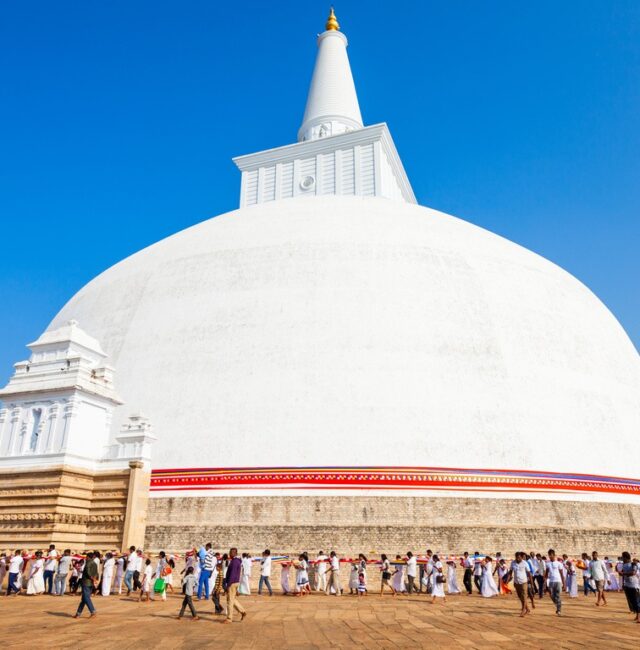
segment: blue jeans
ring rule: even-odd
[[[16,583],[20,574],[18,573],[8,573],[8,582],[7,595],[10,595],[13,591],[16,593],[20,593],[20,589],[18,587]]]
[[[45,593],[51,594],[53,591],[53,583],[54,571],[50,570],[43,570],[43,576],[45,587]]]
[[[262,588],[263,584],[266,585],[270,595],[274,595],[273,594],[272,588],[270,584],[269,576],[263,576],[261,575],[259,579],[258,594],[260,595],[262,592]]]
[[[56,574],[54,581],[55,589],[55,595],[64,595],[66,587],[67,574]]]
[[[134,572],[129,570],[126,570],[124,578],[124,582],[129,592],[133,591],[133,582],[132,584]]]
[[[584,596],[588,595],[589,591],[590,591],[595,594],[596,590],[591,586],[590,582],[590,578],[583,578],[584,583]]]
[[[199,600],[202,596],[202,591],[204,586],[205,596],[207,600],[209,597],[209,582],[212,572],[208,570],[202,569],[199,578],[197,596]]]
[[[91,614],[95,614],[95,608],[92,602],[91,597],[93,589],[93,585],[86,585],[82,584],[82,591],[81,600],[77,610],[77,615],[81,615],[81,614],[86,604]]]

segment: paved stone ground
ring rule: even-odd
[[[211,601],[195,602],[202,620],[192,621],[188,615],[181,621],[175,620],[182,599],[179,594],[169,595],[166,602],[139,603],[123,596],[95,597],[95,603],[99,613],[95,618],[72,619],[78,597],[24,596],[1,597],[0,606],[4,630],[2,643],[4,647],[34,650],[38,648],[202,648],[239,649],[378,648],[543,648],[640,649],[640,626],[633,623],[623,594],[610,594],[610,604],[605,608],[595,608],[593,597],[564,598],[564,616],[557,618],[552,602],[547,598],[539,602],[534,613],[524,619],[518,618],[519,606],[516,596],[502,596],[490,599],[463,595],[447,598],[446,604],[429,605],[426,596],[403,596],[331,597],[315,594],[301,598],[279,595],[242,597],[242,603],[248,611],[246,620],[221,626],[222,617],[214,616]]]

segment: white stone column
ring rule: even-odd
[[[15,455],[16,443],[17,445],[18,428],[21,415],[21,411],[20,407],[14,407],[11,412],[9,431],[9,437],[7,447],[7,456],[11,456]]]
[[[58,416],[59,406],[55,403],[49,408],[48,417],[48,427],[46,444],[44,448],[44,453],[50,453],[54,452],[54,447],[56,427]]]
[[[60,452],[65,450],[69,441],[69,436],[73,418],[77,415],[77,400],[73,397],[71,397],[64,406],[63,417],[64,422],[62,435],[59,447]]]

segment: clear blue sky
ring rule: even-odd
[[[315,55],[315,34],[322,30],[328,7],[326,1],[232,2],[191,1],[31,2],[5,3],[0,29],[0,384],[10,375],[12,363],[27,356],[24,344],[36,338],[67,299],[99,272],[150,243],[238,205],[239,177],[230,157],[293,142],[301,119]],[[346,0],[336,4],[336,13],[350,41],[349,51],[365,123],[388,122],[419,201],[499,233],[551,259],[585,282],[610,308],[640,347],[640,218],[640,0],[538,0],[534,2],[454,0],[407,1]]]

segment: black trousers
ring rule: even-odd
[[[140,577],[140,572],[138,571],[134,571],[133,574],[133,590],[134,592],[139,589],[141,588]]]
[[[212,594],[212,601],[213,601],[216,613],[221,613],[225,610],[224,609],[221,604],[220,599],[220,593],[215,592],[215,589]]]
[[[184,615],[187,605],[191,611],[192,617],[196,617],[197,613],[193,604],[192,600],[192,596],[186,595],[184,596],[179,616],[181,617]]]
[[[465,569],[463,579],[463,583],[466,590],[468,594],[472,594],[472,581],[473,571],[470,569]]]
[[[478,593],[481,593],[481,586],[482,576],[477,576],[477,575],[473,577],[473,579],[474,583],[478,591]]]
[[[544,592],[545,581],[544,580],[544,576],[540,575],[535,575],[537,576],[534,576],[535,581],[539,598],[543,598]]]

